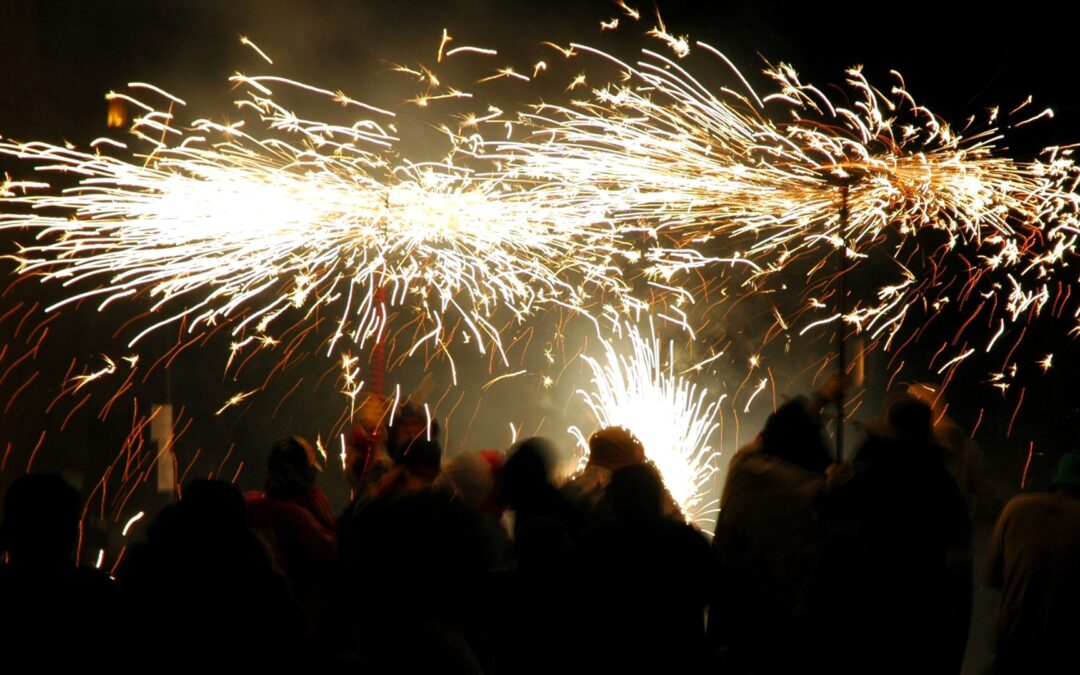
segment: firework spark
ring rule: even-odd
[[[124,144],[101,138],[89,153],[50,144],[0,141],[0,153],[34,162],[40,176],[54,171],[75,176],[77,185],[57,191],[38,179],[0,183],[0,229],[29,228],[38,238],[16,255],[22,273],[62,282],[74,292],[53,307],[92,298],[105,306],[132,296],[151,300],[153,323],[141,326],[131,345],[162,325],[183,320],[187,330],[228,323],[236,345],[272,345],[271,324],[288,311],[309,317],[329,306],[339,317],[327,348],[346,338],[361,347],[386,335],[392,307],[408,308],[420,320],[410,354],[425,344],[446,354],[457,338],[503,354],[496,312],[520,323],[542,306],[620,314],[649,312],[626,268],[643,273],[651,289],[692,303],[679,275],[722,261],[743,266],[754,289],[798,259],[809,275],[820,274],[833,250],[843,248],[847,270],[887,243],[898,277],[850,304],[843,316],[815,297],[793,318],[773,308],[781,325],[800,323],[801,333],[840,319],[892,342],[916,300],[946,286],[935,273],[948,252],[965,246],[966,295],[994,296],[994,310],[1015,321],[1036,315],[1053,298],[1047,283],[1076,257],[1079,173],[1067,148],[1050,148],[1038,161],[1020,162],[997,155],[1000,135],[995,128],[960,133],[912,99],[901,79],[886,95],[856,70],[848,71],[852,103],[838,106],[784,64],[767,71],[778,87],[762,97],[735,71],[747,93],[709,89],[686,70],[692,51],[724,56],[704,43],[669,34],[661,22],[653,32],[680,60],[648,50],[633,66],[584,45],[544,43],[569,58],[599,57],[615,65],[621,84],[601,84],[587,101],[543,105],[515,118],[491,107],[487,116],[466,115],[442,160],[415,164],[397,155],[393,113],[333,91],[277,77],[233,77],[247,95],[237,103],[245,119],[228,125],[204,120],[180,128],[173,114],[185,101],[142,82],[130,87],[165,100],[167,112],[124,93],[110,94],[142,112],[132,131],[150,151],[125,160],[106,155]],[[368,116],[348,127],[305,119],[276,102],[272,89],[280,86],[327,98]],[[494,56],[494,50],[466,46],[445,49],[451,38],[444,30],[437,57]],[[850,221],[842,232],[833,183],[848,182]],[[606,81],[600,74],[581,71],[567,89],[576,92]],[[652,313],[693,332],[686,313],[676,307]],[[452,88],[422,95],[423,101],[471,96]],[[438,88],[435,73],[421,66],[403,70]],[[972,352],[962,345],[945,366],[962,363]],[[931,276],[911,264],[916,253],[936,270]],[[719,258],[708,252],[718,240],[731,253]],[[497,78],[528,79],[507,66]],[[950,299],[926,298],[934,312]],[[524,127],[530,136],[510,138]]]
[[[726,395],[715,398],[674,371],[672,345],[668,345],[666,366],[660,341],[653,333],[644,338],[634,326],[626,330],[631,350],[622,354],[612,341],[603,341],[604,357],[598,360],[583,354],[592,374],[591,389],[577,391],[595,417],[599,427],[620,426],[630,430],[642,442],[647,457],[658,469],[669,492],[688,519],[711,531],[707,524],[714,521],[717,501],[709,497],[718,456],[710,446],[712,434],[717,430],[720,406]],[[588,446],[585,435],[576,426],[569,429],[584,454],[582,464],[587,460]]]
[[[1037,161],[1014,161],[995,152],[1002,135],[993,127],[964,135],[912,99],[899,77],[888,95],[871,85],[857,68],[847,72],[853,104],[835,106],[818,87],[802,83],[793,68],[784,64],[766,71],[779,89],[760,97],[736,71],[748,94],[723,89],[715,94],[675,61],[650,50],[634,65],[584,45],[572,44],[573,53],[595,55],[614,64],[629,83],[599,87],[590,99],[565,106],[545,103],[519,121],[533,132],[526,140],[490,141],[486,150],[501,157],[510,176],[548,183],[547,189],[578,193],[580,203],[602,204],[610,219],[634,224],[657,238],[665,236],[688,249],[702,250],[713,239],[738,250],[732,257],[752,266],[756,283],[800,258],[810,258],[812,271],[833,268],[824,264],[831,252],[843,246],[849,270],[874,249],[891,240],[898,282],[883,285],[844,314],[834,316],[874,335],[897,333],[912,303],[938,283],[909,263],[924,231],[938,231],[941,243],[922,253],[936,269],[945,255],[963,245],[974,251],[965,271],[988,292],[1009,288],[1003,307],[1013,321],[1030,309],[1036,314],[1050,299],[1045,280],[1069,265],[1080,231],[1080,174],[1068,148],[1048,148]],[[842,232],[835,184],[848,183],[850,219]],[[655,277],[668,277],[679,270],[656,265],[650,271]],[[731,64],[718,50],[698,41],[697,46]],[[982,273],[1004,269],[1008,283],[999,275],[989,282]],[[687,56],[685,42],[673,47],[679,57]]]
[[[383,117],[392,114],[335,92],[281,78],[234,76],[249,92],[237,105],[253,118],[227,125],[199,119],[188,130],[175,127],[173,115],[131,98],[146,113],[133,126],[134,135],[153,146],[149,154],[128,160],[44,143],[0,140],[0,152],[34,163],[39,174],[58,172],[79,177],[76,186],[43,194],[41,181],[7,181],[0,192],[0,229],[28,228],[38,239],[17,254],[21,274],[34,274],[78,289],[52,308],[90,298],[100,299],[100,309],[119,299],[147,295],[158,318],[131,339],[132,346],[156,328],[186,318],[189,330],[237,316],[232,335],[257,334],[262,344],[273,320],[291,308],[311,313],[324,306],[339,306],[341,316],[330,346],[346,335],[360,346],[386,330],[388,306],[411,306],[429,327],[412,351],[425,341],[445,352],[458,322],[443,319],[456,313],[482,352],[489,343],[502,352],[492,315],[503,309],[520,320],[544,304],[582,311],[595,295],[622,309],[645,307],[630,294],[619,267],[642,257],[598,211],[556,188],[504,180],[489,169],[483,173],[453,163],[453,150],[444,161],[416,165],[394,154],[395,135],[378,119],[365,119],[347,127],[303,119],[274,102],[270,86],[292,86]],[[673,250],[676,265],[695,264],[693,254]],[[184,102],[166,93],[171,108]],[[247,129],[256,126],[267,132],[262,138]]]

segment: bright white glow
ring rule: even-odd
[[[711,449],[711,438],[718,425],[719,406],[726,396],[715,398],[683,377],[675,374],[670,343],[667,350],[668,362],[665,367],[659,339],[654,336],[642,337],[636,327],[628,327],[629,349],[622,349],[612,341],[603,341],[604,357],[600,360],[582,355],[592,371],[591,390],[577,390],[595,417],[599,427],[621,426],[631,431],[644,445],[646,456],[658,469],[669,492],[688,519],[711,531],[707,525],[715,520],[717,500],[709,495],[719,455]],[[584,455],[582,465],[587,459],[588,448],[585,434],[574,426],[569,431],[575,436]]]

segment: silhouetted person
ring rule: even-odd
[[[610,508],[604,502],[604,495],[613,473],[624,467],[643,463],[645,459],[645,449],[639,439],[629,430],[620,426],[608,426],[595,431],[588,440],[589,454],[585,467],[564,486],[562,492],[584,515],[590,526],[611,518]]]
[[[947,412],[949,406],[939,387],[931,384],[917,383],[908,386],[907,391],[911,396],[931,406],[935,441],[943,448],[944,465],[955,480],[967,504],[969,513],[974,521],[988,519],[997,515],[1002,507],[995,489],[986,476],[984,453],[968,431],[959,425]]]
[[[579,512],[551,482],[555,451],[549,440],[537,437],[532,437],[519,442],[509,452],[502,473],[504,499],[514,514],[514,531],[531,519],[537,517],[552,518],[562,523],[573,538],[580,533],[582,522]]]
[[[284,575],[294,596],[307,614],[309,629],[313,634],[317,624],[324,619],[323,611],[336,556],[336,523],[327,498],[315,483],[320,466],[314,449],[306,439],[295,435],[277,441],[271,448],[268,459],[268,473],[265,490],[249,492],[245,496],[249,525],[265,544],[277,569]]]
[[[583,522],[579,513],[557,489],[551,481],[555,450],[547,439],[534,437],[523,440],[510,449],[503,467],[501,500],[512,511],[515,559],[512,565],[492,577],[485,586],[487,616],[485,624],[492,643],[491,650],[495,673],[539,673],[565,667],[568,653],[565,636],[574,630],[568,624],[570,610],[566,601],[566,592],[570,584],[575,538],[580,534]]]
[[[445,492],[453,501],[465,506],[471,513],[480,536],[477,540],[478,556],[491,571],[504,569],[514,562],[514,546],[509,532],[502,519],[505,509],[500,502],[496,480],[501,477],[502,453],[494,450],[460,453],[444,465],[435,487]],[[495,632],[506,627],[507,616],[503,610],[507,596],[507,590],[501,582],[503,575],[471,575],[458,607],[466,638],[485,672],[504,672],[503,667],[495,668]]]
[[[1005,507],[996,525],[989,547],[989,582],[1002,591],[997,633],[998,673],[1072,672],[1077,667],[1076,640],[1080,633],[1080,451],[1071,451],[1062,457],[1054,483],[1049,491],[1015,496]]]
[[[725,652],[724,661],[737,672],[781,672],[805,654],[792,654],[793,646],[806,640],[793,636],[799,616],[808,610],[809,596],[819,570],[824,535],[816,505],[825,485],[825,472],[830,460],[817,410],[801,397],[786,403],[769,417],[758,439],[732,456],[722,494],[714,541],[720,568],[720,584],[710,612],[709,627],[713,641]]]
[[[573,608],[586,624],[579,626],[582,671],[587,672],[656,672],[689,673],[698,671],[706,661],[704,614],[712,579],[712,557],[705,537],[691,526],[664,515],[665,490],[658,472],[649,464],[634,464],[615,471],[607,488],[614,519],[585,534],[580,549],[582,583]]]
[[[485,624],[487,632],[491,637],[493,670],[499,675],[539,675],[560,672],[570,672],[576,648],[573,635],[578,635],[575,622],[581,609],[570,602],[568,590],[580,586],[581,580],[576,575],[574,544],[564,524],[557,519],[545,516],[536,516],[529,519],[518,528],[515,542],[516,562],[509,568],[492,575],[487,590],[489,598],[489,615]]]
[[[501,566],[510,562],[512,555],[512,545],[509,534],[501,522],[503,509],[494,503],[499,497],[496,493],[496,472],[493,467],[501,465],[501,453],[492,451],[487,454],[468,452],[457,455],[444,466],[436,483],[455,499],[459,500],[473,512],[479,520],[486,536],[484,542],[488,549],[484,556],[493,561],[495,566]],[[499,475],[501,481],[501,469]]]
[[[204,669],[209,666],[280,671],[299,666],[305,640],[304,616],[290,594],[286,581],[275,572],[261,542],[247,526],[244,499],[237,486],[222,481],[196,480],[185,486],[181,502],[166,507],[151,526],[146,544],[132,551],[128,566],[122,571],[121,580],[141,621],[130,642],[135,658],[164,658],[178,670]]]
[[[127,629],[119,589],[107,575],[95,569],[75,566],[73,555],[78,535],[82,504],[78,492],[56,475],[32,474],[18,478],[10,485],[4,499],[4,517],[0,533],[0,551],[6,552],[7,562],[0,565],[0,654],[6,668],[59,672],[92,663],[116,649],[116,635],[123,635]]]
[[[958,673],[961,667],[969,630],[972,596],[971,524],[963,496],[944,465],[943,449],[934,441],[930,406],[904,395],[891,401],[885,410],[885,424],[873,429],[855,457],[854,472],[849,485],[838,490],[850,491],[859,540],[864,549],[873,586],[868,592],[877,593],[883,604],[882,616],[866,618],[879,624],[883,653],[876,668],[883,672],[913,672]]]
[[[430,487],[441,472],[442,449],[437,442],[420,439],[409,444],[394,461],[393,465],[376,481],[370,484],[357,505],[361,506],[368,501],[381,496],[416,492]],[[349,511],[356,511],[355,506]]]
[[[387,431],[386,448],[390,457],[394,462],[398,462],[411,444],[418,441],[429,441],[438,444],[440,435],[440,426],[437,419],[429,418],[423,407],[407,400],[397,410]]]
[[[434,481],[438,474],[440,451],[436,443],[417,439],[405,450],[394,467],[376,487],[375,496],[341,524],[339,536],[340,566],[339,596],[346,608],[342,619],[349,631],[345,657],[358,670],[371,673],[480,673],[481,667],[467,639],[466,623],[477,578],[490,568],[484,531],[477,514],[457,495]]]

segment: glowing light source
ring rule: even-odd
[[[620,426],[630,430],[644,445],[646,456],[658,469],[669,492],[688,519],[711,531],[706,525],[715,520],[717,500],[710,497],[711,479],[717,468],[718,454],[711,449],[711,438],[718,426],[719,407],[726,395],[714,398],[691,382],[674,372],[672,348],[669,343],[665,365],[659,339],[652,334],[644,338],[635,327],[627,327],[629,350],[622,351],[614,341],[603,341],[603,356],[600,360],[583,354],[592,374],[591,387],[577,392],[595,416],[599,427]],[[585,434],[575,427],[569,429],[584,454],[582,465],[587,458],[588,448]]]

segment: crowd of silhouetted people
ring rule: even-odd
[[[13,673],[71,667],[105,671],[288,672],[512,675],[530,673],[959,673],[968,639],[974,584],[986,581],[1002,589],[997,638],[997,672],[1076,672],[1072,643],[1080,634],[1080,453],[1066,453],[1051,490],[1018,496],[1005,507],[991,538],[988,561],[973,560],[972,495],[965,488],[954,436],[943,436],[930,406],[907,395],[892,398],[849,462],[835,463],[822,422],[822,409],[841,393],[835,381],[812,397],[790,400],[773,413],[753,442],[730,458],[714,533],[704,533],[684,518],[638,439],[622,427],[601,428],[590,437],[587,465],[561,485],[553,477],[556,449],[541,437],[523,440],[508,450],[442,456],[438,425],[409,404],[395,411],[393,424],[359,424],[350,431],[344,460],[353,500],[337,513],[315,482],[322,460],[308,440],[291,435],[269,448],[265,489],[244,494],[229,481],[193,480],[155,516],[143,542],[130,546],[114,575],[73,562],[84,511],[79,494],[56,475],[28,475],[15,480],[4,497],[0,575],[0,669]]]

